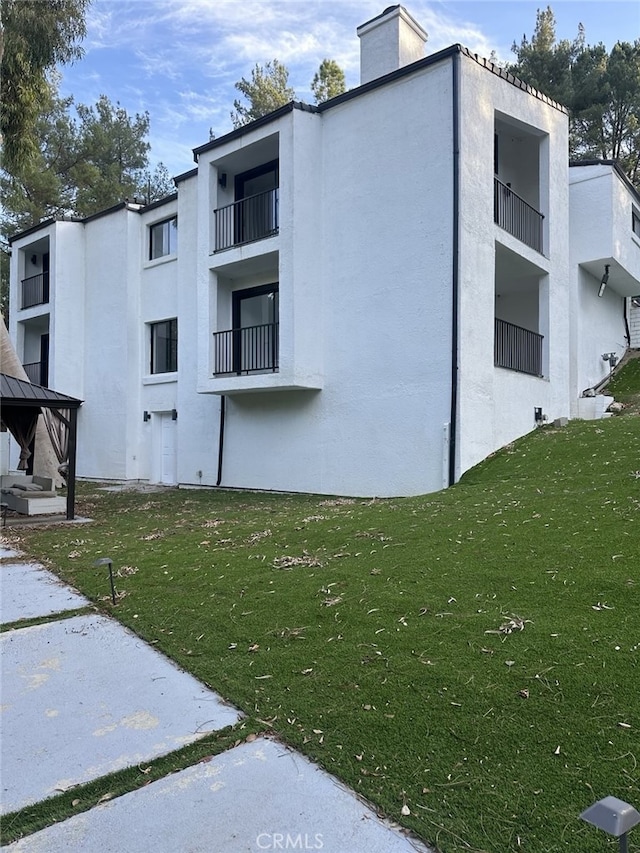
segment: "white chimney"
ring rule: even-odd
[[[424,48],[428,35],[401,4],[386,8],[381,14],[357,28],[357,34],[361,41],[360,45],[361,59],[360,63],[361,75],[360,83],[364,84],[424,57]]]

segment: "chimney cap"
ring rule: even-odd
[[[425,43],[428,38],[428,34],[405,8],[400,4],[396,4],[385,8],[383,12],[368,21],[357,27],[357,35],[359,36],[381,24],[386,17],[402,17],[406,22]]]

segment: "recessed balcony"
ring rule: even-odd
[[[543,336],[537,333],[500,319],[496,317],[495,322],[494,353],[494,362],[496,366],[539,377],[542,377],[542,358]]]
[[[21,310],[49,302],[49,272],[44,272],[26,278],[21,281]]]
[[[531,206],[527,202],[511,189],[510,185],[502,183],[498,178],[494,176],[494,221],[502,228],[529,247],[542,254],[543,244],[543,225],[544,215]]]
[[[245,375],[254,373],[277,372],[279,365],[279,323],[269,323],[216,332],[213,334],[214,342],[214,376],[237,375]]]
[[[278,196],[279,192],[278,187],[247,197],[214,211],[215,221],[215,252],[250,243],[276,235],[279,228],[278,205]]]

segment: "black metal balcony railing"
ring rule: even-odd
[[[271,323],[228,330],[214,333],[214,375],[235,374],[239,375],[263,371],[278,371],[279,362],[278,356],[279,348],[279,323]]]
[[[278,187],[241,200],[214,211],[215,219],[215,252],[234,246],[255,241],[274,235],[278,232]]]
[[[494,356],[495,366],[506,368],[536,376],[542,376],[542,348],[543,336],[539,334],[500,319],[495,318]]]
[[[49,273],[45,272],[27,278],[22,280],[22,295],[21,308],[23,309],[49,302]]]
[[[23,367],[30,382],[34,384],[41,385],[46,387],[47,381],[43,373],[43,362],[32,363],[24,364]]]
[[[494,177],[494,220],[498,225],[518,239],[538,252],[542,254],[542,237],[544,216],[519,196],[507,185],[502,183],[498,178]]]

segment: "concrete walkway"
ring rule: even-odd
[[[18,554],[0,546],[0,620],[18,625],[0,636],[2,705],[1,813],[13,811],[122,768],[149,761],[241,719],[240,713],[113,619],[93,614],[65,616],[65,612],[86,606],[89,602],[40,566],[20,559]],[[45,829],[8,846],[7,850],[114,853],[199,853],[257,853],[264,850],[321,850],[328,853],[429,853],[428,849],[380,819],[356,795],[298,753],[269,738],[259,738]],[[19,628],[19,620],[54,616],[44,624]]]

